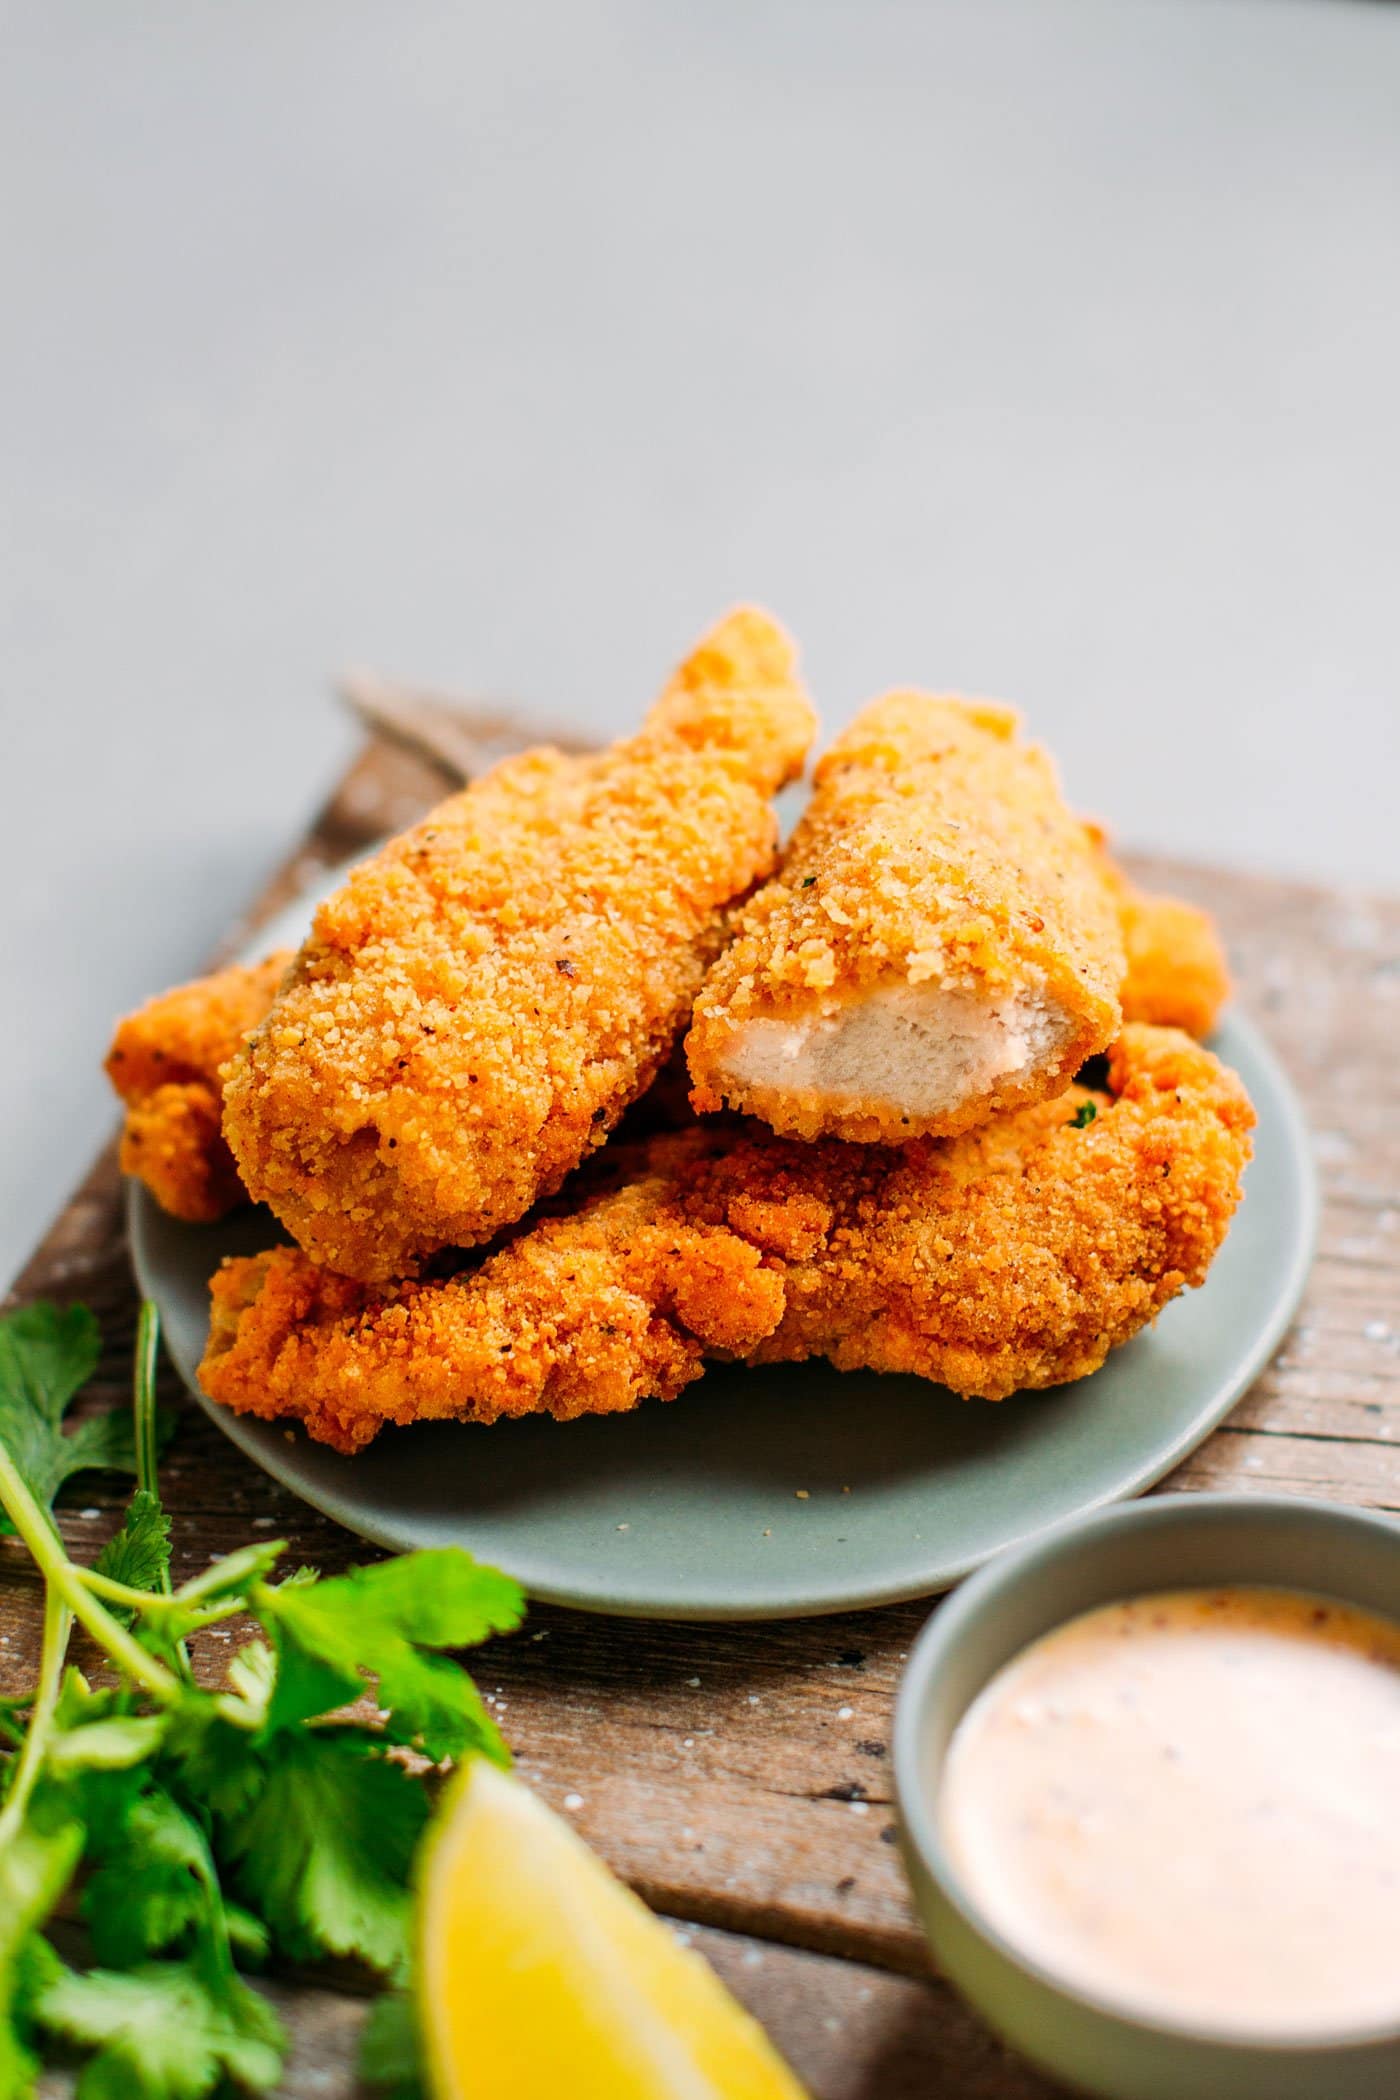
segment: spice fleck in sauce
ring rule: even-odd
[[[1287,2037],[1400,2019],[1400,1624],[1317,1597],[1263,1588],[1165,1592],[1092,1610],[1035,1642],[997,1674],[963,1717],[947,1753],[938,1808],[944,1841],[970,1894],[1007,1941],[1062,1979],[1145,2015]]]

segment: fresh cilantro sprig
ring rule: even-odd
[[[508,1752],[469,1675],[445,1653],[518,1625],[524,1604],[517,1584],[454,1548],[416,1553],[323,1581],[306,1572],[275,1580],[285,1543],[260,1541],[226,1556],[176,1588],[155,1466],[161,1431],[153,1397],[158,1337],[154,1308],[142,1308],[130,1420],[101,1416],[68,1434],[60,1421],[98,1359],[92,1316],[44,1305],[0,1318],[0,1509],[43,1575],[46,1606],[38,1682],[24,1697],[0,1702],[0,2100],[27,2100],[46,2048],[86,2050],[77,2100],[198,2100],[229,2085],[256,2095],[276,2085],[286,2046],[280,2022],[240,1971],[267,1958],[355,1957],[400,1987],[408,1975],[411,1864],[431,1807],[427,1779],[440,1761],[475,1752],[508,1763]],[[90,1567],[68,1556],[51,1515],[52,1496],[74,1470],[124,1464],[138,1479],[123,1523]],[[92,1967],[66,1965],[42,1929],[71,1890],[91,1936]],[[260,1629],[213,1678],[201,1667],[200,1635],[238,1617]],[[75,1624],[100,1650],[104,1681],[93,1682],[67,1660]],[[404,2025],[399,1998],[376,2034]],[[371,1693],[376,1713],[347,1712]]]
[[[131,1415],[120,1405],[91,1415],[70,1431],[62,1427],[67,1409],[96,1370],[101,1350],[98,1323],[89,1309],[81,1305],[62,1307],[40,1300],[0,1318],[0,1438],[34,1498],[47,1509],[70,1476],[89,1470],[139,1473]],[[170,1430],[171,1422],[152,1406],[147,1417],[150,1470]],[[143,1349],[154,1366],[153,1309],[143,1314],[147,1339],[138,1341],[138,1364]],[[0,1533],[14,1529],[6,1512],[0,1511]]]

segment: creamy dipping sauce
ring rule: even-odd
[[[947,1752],[937,1807],[942,1838],[971,1896],[1006,1940],[1063,1980],[1140,2013],[1251,2033],[1311,2034],[1400,2020],[1400,1624],[1323,1598],[1266,1588],[1163,1592],[1093,1610],[1036,1641],[994,1676],[962,1719]]]

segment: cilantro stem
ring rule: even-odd
[[[160,1316],[155,1302],[143,1297],[139,1310],[133,1364],[133,1400],[134,1438],[138,1487],[159,1503],[158,1450],[156,1427],[156,1380],[159,1360]],[[174,1658],[179,1673],[188,1684],[194,1680],[187,1644],[182,1636],[174,1645]],[[168,1554],[162,1559],[158,1580],[158,1593],[162,1599],[170,1598],[172,1587]],[[120,1600],[129,1604],[130,1598]]]
[[[155,1393],[160,1334],[159,1310],[151,1300],[143,1299],[139,1311],[133,1366],[133,1403],[138,1487],[158,1498]],[[162,1587],[169,1592],[169,1576],[166,1570]]]
[[[195,1603],[211,1591],[223,1590],[246,1575],[255,1580],[263,1574],[273,1559],[286,1550],[286,1542],[278,1540],[242,1548],[214,1563],[200,1575],[185,1583],[178,1594],[178,1601],[186,1605]]]
[[[186,1633],[194,1633],[247,1612],[249,1608],[246,1599],[239,1597],[221,1603],[194,1614],[186,1622]]]
[[[83,1572],[68,1557],[57,1532],[34,1499],[3,1440],[0,1440],[0,1503],[43,1574],[50,1593],[62,1601],[118,1667],[160,1701],[169,1702],[181,1694],[180,1680],[146,1650],[115,1620],[84,1583]]]
[[[176,1600],[168,1595],[141,1590],[105,1575],[93,1568],[78,1565],[76,1571],[81,1582],[98,1597],[126,1608],[154,1616],[177,1608]]]
[[[0,1813],[0,1857],[19,1832],[30,1795],[43,1765],[53,1714],[59,1694],[72,1620],[71,1612],[51,1585],[46,1592],[39,1682],[31,1710],[29,1724],[18,1754],[11,1783]]]
[[[156,1619],[189,1610],[187,1594],[169,1595],[140,1590],[85,1566],[76,1566],[76,1572],[80,1581],[99,1598]],[[237,1596],[190,1615],[187,1625],[190,1632],[247,1611],[246,1598]]]

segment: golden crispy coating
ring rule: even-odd
[[[1124,1020],[1181,1028],[1200,1039],[1210,1034],[1231,991],[1225,951],[1209,914],[1174,896],[1144,891],[1135,884],[1111,856],[1107,832],[1098,822],[1087,820],[1085,830],[1118,911],[1127,964],[1121,996]]]
[[[293,956],[283,950],[252,966],[235,966],[187,983],[152,1000],[119,1023],[105,1061],[105,1071],[128,1109],[119,1157],[123,1172],[143,1181],[164,1210],[189,1222],[209,1222],[248,1200],[221,1132],[221,1066],[237,1051],[246,1033],[262,1019]]]
[[[320,910],[289,982],[226,1080],[224,1130],[249,1190],[269,1204],[310,1254],[343,1273],[371,1280],[411,1274],[430,1252],[485,1241],[551,1191],[606,1135],[664,1062],[726,932],[729,906],[773,866],[776,827],[769,797],[799,769],[815,724],[787,638],[764,613],[742,609],[720,623],[676,676],[638,736],[590,758],[537,749],[499,765],[361,866]]]
[[[713,1355],[762,1362],[825,1356],[840,1367],[909,1372],[991,1400],[1091,1373],[1183,1288],[1202,1282],[1238,1200],[1254,1115],[1238,1079],[1182,1033],[1130,1027],[1110,1056],[1109,1096],[1076,1088],[954,1138],[887,1148],[782,1141],[752,1123],[738,1133],[709,1126],[655,1138],[616,1163],[630,1177],[570,1214],[536,1222],[469,1274],[372,1288],[328,1274],[293,1247],[227,1263],[213,1281],[213,1330],[200,1378],[210,1396],[242,1412],[301,1419],[313,1436],[348,1452],[364,1446],[384,1424],[446,1418],[483,1422],[544,1411],[563,1419],[675,1396]]]
[[[1141,891],[1110,863],[1108,871],[1114,881],[1127,961],[1122,997],[1124,1020],[1181,1028],[1200,1039],[1211,1033],[1230,992],[1230,979],[1223,948],[1212,920],[1204,911],[1176,897]]]
[[[700,993],[686,1046],[697,1109],[741,1108],[787,1134],[883,1143],[965,1130],[999,1109],[1050,1096],[1117,1033],[1124,959],[1117,917],[1084,827],[1066,810],[1048,755],[1021,741],[1010,709],[898,691],[868,706],[818,763],[812,800],[794,834],[778,875],[751,900]]]
[[[143,1182],[162,1210],[191,1224],[215,1221],[249,1201],[220,1130],[221,1105],[218,1090],[198,1081],[160,1087],[127,1110],[119,1151],[121,1172]]]

